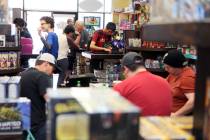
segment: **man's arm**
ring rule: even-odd
[[[95,45],[97,43],[95,41],[91,41],[90,48],[92,50],[101,51],[105,51],[110,52],[112,50],[105,48],[99,47]]]
[[[171,114],[171,116],[180,116],[185,115],[191,112],[192,112],[194,105],[195,93],[185,93],[187,94],[183,94],[187,97],[188,100],[185,104],[184,106],[174,113]]]
[[[51,49],[51,45],[43,38],[45,37],[40,37],[41,40],[45,47],[48,47],[46,48]]]
[[[78,46],[73,39],[69,37],[67,37],[68,45],[71,47],[69,48],[73,48],[78,49],[79,48],[79,44]]]

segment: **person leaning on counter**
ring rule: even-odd
[[[106,28],[104,29],[95,31],[92,37],[92,39],[90,45],[90,49],[93,51],[100,51],[111,52],[111,47],[105,48],[103,47],[105,43],[107,43],[111,41],[111,38],[112,36],[115,32],[116,28],[116,24],[112,22],[109,22],[106,26]]]
[[[91,42],[89,48],[90,46],[90,50],[96,53],[99,52],[103,52],[107,53],[105,52],[111,53],[112,49],[112,48],[113,47],[109,46],[105,48],[104,46],[105,44],[110,42],[112,38],[112,36],[115,32],[116,28],[116,24],[112,22],[109,22],[106,26],[106,28],[104,29],[95,31],[92,37]],[[93,72],[95,70],[99,70],[101,69],[103,64],[103,60],[90,60],[90,72]]]
[[[172,50],[165,54],[163,61],[165,69],[169,74],[167,78],[167,80],[171,86],[172,90],[173,102],[172,112],[171,116],[189,115],[192,113],[194,105],[195,91],[195,73],[191,68],[187,66],[187,62],[184,55],[179,51],[175,50]]]

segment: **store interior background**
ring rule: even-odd
[[[8,5],[10,13],[9,14],[9,22],[12,23],[13,8],[17,8],[21,9],[21,17],[25,17],[23,18],[26,19],[28,26],[27,26],[32,36],[34,45],[33,52],[33,54],[38,54],[42,47],[43,46],[38,35],[37,30],[37,29],[40,25],[40,21],[39,21],[42,16],[53,16],[55,20],[56,24],[55,25],[55,31],[56,33],[60,33],[65,26],[66,24],[67,19],[72,18],[77,19],[81,21],[83,21],[85,16],[91,16],[100,17],[101,25],[95,29],[103,29],[107,22],[109,22],[113,20],[112,13],[112,0],[8,0]],[[127,7],[122,5],[126,5],[132,1],[130,0],[115,0],[115,2],[118,6]],[[207,75],[204,69],[200,70],[199,72],[201,73],[204,72],[205,73],[201,76],[203,77]],[[30,60],[30,66],[33,66],[34,62],[34,58],[33,60]],[[203,62],[207,62],[208,61],[203,61],[205,59],[202,59]],[[203,83],[199,85],[204,85],[204,83]],[[199,80],[202,81],[206,81],[204,80]],[[204,46],[206,47],[206,43]],[[204,57],[203,55],[202,58]]]
[[[32,35],[34,48],[33,49],[33,54],[38,54],[42,48],[42,43],[37,33],[37,29],[40,25],[40,21],[39,21],[42,16],[53,16],[55,20],[55,32],[57,33],[61,32],[64,27],[65,27],[67,19],[72,18],[77,19],[81,21],[84,21],[83,17],[87,16],[91,16],[100,17],[100,27],[96,28],[96,30],[100,28],[101,29],[107,24],[105,23],[112,21],[112,0],[8,0],[8,5],[10,13],[10,21],[12,21],[11,16],[12,18],[12,12],[13,8],[20,8],[21,10],[22,17],[26,19],[28,26],[27,26],[31,34]],[[91,4],[94,3],[94,5]]]

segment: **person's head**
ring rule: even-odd
[[[46,16],[43,16],[43,18],[42,16],[40,20],[41,28],[44,32],[48,32],[50,30],[54,28],[54,19],[50,17]]]
[[[67,19],[67,25],[74,25],[74,20],[72,19]]]
[[[78,21],[78,19],[75,23],[75,27],[76,31],[80,32],[84,30],[84,23],[82,21]]]
[[[141,68],[144,68],[144,63],[143,59],[141,55],[135,52],[128,52],[122,59],[121,63],[123,67],[124,70],[124,74],[126,78],[132,75]]]
[[[36,68],[40,71],[45,73],[49,75],[52,75],[54,70],[55,70],[56,66],[56,60],[54,56],[48,53],[44,53],[40,55],[39,55],[36,60],[35,65]]]
[[[183,52],[181,52],[177,50],[172,50],[167,53],[165,55],[163,59],[164,67],[165,69],[168,73],[177,76],[175,75],[179,75],[183,68],[187,66],[187,61],[185,57],[182,53]]]
[[[75,33],[75,29],[73,25],[67,25],[64,29],[63,33],[70,37],[73,37],[71,36]]]
[[[108,35],[113,35],[115,32],[116,28],[116,24],[112,22],[108,22],[110,23],[107,23],[105,31]]]
[[[15,24],[16,28],[22,29],[23,28],[27,26],[27,23],[21,18],[16,18],[13,20],[13,24]]]

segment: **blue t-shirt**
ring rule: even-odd
[[[47,48],[48,47],[43,47],[42,52],[43,53],[49,53],[52,54],[57,60],[58,54],[58,50],[59,46],[58,42],[58,38],[56,34],[57,33],[51,32],[49,32],[47,38],[46,39],[47,43],[51,46],[51,49]]]

